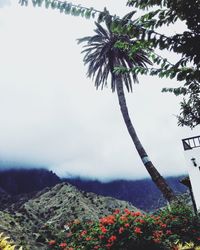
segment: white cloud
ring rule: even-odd
[[[11,4],[11,1],[9,0],[0,0],[0,8],[2,8]]]
[[[74,174],[92,177],[105,178],[138,178],[142,176],[148,176],[135,150],[122,119],[116,94],[112,94],[109,88],[102,91],[96,91],[91,80],[86,78],[86,71],[80,55],[81,47],[76,44],[76,39],[91,34],[94,27],[93,21],[62,15],[53,11],[41,8],[21,7],[14,2],[10,8],[1,9],[0,22],[0,67],[1,71],[0,80],[0,159],[46,166],[60,174]],[[177,105],[179,101],[175,96],[160,93],[161,87],[175,84],[169,80],[162,80],[154,78],[141,78],[140,84],[134,86],[134,94],[127,94],[127,100],[130,113],[137,131],[152,160],[160,172],[166,175],[183,173],[185,168],[181,139],[199,133],[198,128],[191,133],[190,129],[177,127],[175,115],[178,111]],[[109,8],[113,8],[112,13],[122,9],[124,15],[127,8],[124,3],[116,4],[114,0],[109,2]],[[108,3],[100,0],[90,4],[99,9]],[[82,5],[91,5],[87,2],[82,1]]]

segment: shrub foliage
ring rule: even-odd
[[[197,247],[200,242],[200,221],[198,217],[194,215],[192,211],[188,207],[174,204],[170,210],[167,208],[154,214],[143,214],[140,212],[134,212],[127,209],[123,211],[116,210],[111,214],[102,218],[95,222],[90,221],[86,222],[81,222],[77,220],[65,226],[66,231],[63,231],[57,239],[51,239],[48,243],[49,249],[81,250],[103,250],[107,249],[114,250],[132,250],[130,249],[138,250],[145,249],[149,250],[164,249],[171,249],[175,250],[184,249],[198,249]],[[188,246],[191,248],[184,248]]]

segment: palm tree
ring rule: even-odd
[[[164,179],[159,173],[150,160],[136,133],[131,121],[126,103],[123,83],[128,91],[132,91],[132,82],[138,82],[136,74],[132,73],[117,74],[114,68],[121,66],[130,69],[135,66],[146,67],[146,64],[151,64],[144,51],[140,50],[130,56],[124,49],[122,49],[116,46],[116,42],[123,42],[130,45],[135,44],[134,40],[125,35],[120,35],[112,31],[111,27],[111,23],[107,22],[106,25],[106,29],[98,23],[96,23],[95,35],[78,39],[78,43],[86,42],[86,44],[82,53],[85,53],[84,58],[84,63],[88,65],[88,76],[95,80],[95,85],[97,89],[101,87],[102,88],[107,85],[108,78],[111,82],[111,88],[113,92],[117,91],[118,99],[122,115],[127,128],[132,140],[141,159],[152,179],[167,200],[172,201],[175,197],[173,192]]]

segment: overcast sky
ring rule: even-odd
[[[116,94],[113,94],[109,88],[97,91],[94,87],[94,83],[86,77],[86,67],[82,64],[81,46],[77,44],[76,39],[93,34],[94,24],[92,20],[86,20],[80,17],[74,17],[62,15],[55,11],[42,8],[22,7],[17,4],[18,1],[0,0],[0,120],[0,161],[5,162],[11,162],[16,165],[45,166],[61,175],[77,175],[105,180],[118,178],[135,179],[149,176],[148,175],[138,156],[127,131],[121,115]],[[199,134],[199,127],[192,131],[188,128],[178,127],[175,115],[179,112],[178,104],[181,100],[172,95],[161,93],[162,87],[175,86],[176,82],[166,79],[162,80],[157,78],[144,77],[140,79],[140,84],[134,85],[134,92],[127,95],[127,102],[132,120],[140,138],[153,163],[162,175],[175,175],[187,172],[181,140],[183,138]],[[121,16],[132,9],[125,7],[126,1],[106,0],[84,1],[73,0],[73,2],[102,10],[105,5],[111,12]]]

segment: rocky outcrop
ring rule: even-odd
[[[0,187],[0,210],[2,210],[6,208],[11,199],[11,196],[4,190]]]

